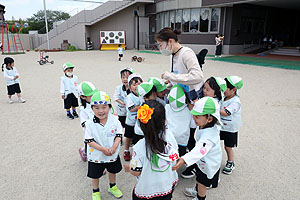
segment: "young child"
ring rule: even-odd
[[[114,100],[116,103],[117,109],[117,113],[119,117],[119,121],[121,122],[123,128],[125,128],[126,114],[126,98],[127,96],[130,92],[128,84],[128,77],[133,73],[134,73],[133,69],[129,68],[125,68],[120,71],[122,84],[121,84],[115,88],[114,99]]]
[[[188,167],[196,162],[200,170],[196,174],[197,186],[192,188],[186,188],[185,193],[188,196],[196,197],[192,200],[205,200],[206,196],[206,187],[217,187],[218,184],[219,174],[222,158],[222,152],[220,144],[219,130],[215,124],[220,122],[220,111],[219,106],[216,100],[210,97],[203,97],[196,102],[191,112],[196,123],[199,128],[197,128],[197,132],[200,136],[199,140],[196,142],[196,146],[188,153],[181,157],[177,163],[173,168],[174,171],[186,164]]]
[[[155,86],[156,90],[157,98],[156,100],[163,104],[164,107],[168,102],[168,99],[166,95],[166,85],[161,79],[154,77],[150,77],[148,80],[148,82],[152,83]]]
[[[219,104],[222,99],[223,99],[223,93],[226,89],[227,88],[225,80],[219,77],[210,77],[210,78],[206,80],[203,89],[203,96],[206,96],[214,98]],[[181,175],[184,178],[190,178],[194,177],[197,171],[199,171],[199,170],[196,164],[194,164],[186,169]],[[199,140],[201,135],[197,134],[194,137],[197,142]],[[220,128],[220,127],[221,126],[217,127]]]
[[[227,88],[225,80],[219,77],[210,77],[210,78],[206,80],[203,89],[203,96],[206,96],[214,98],[219,102],[223,99],[223,94]]]
[[[142,130],[145,134],[145,138],[140,140],[133,148],[133,154],[130,166],[125,164],[125,171],[130,171],[131,174],[137,177],[137,183],[133,189],[132,198],[134,200],[150,199],[155,200],[171,200],[174,188],[178,181],[178,176],[176,171],[172,171],[172,166],[175,166],[175,161],[179,158],[176,140],[170,130],[165,128],[165,122],[166,118],[165,114],[165,110],[162,104],[154,100],[144,102],[146,103],[138,109],[138,118],[140,122]]]
[[[126,108],[127,112],[125,124],[125,137],[124,148],[124,152],[123,156],[125,161],[129,161],[131,158],[129,149],[130,145],[131,142],[135,134],[134,131],[134,127],[136,123],[137,117],[137,111],[139,107],[141,104],[142,100],[137,94],[137,86],[141,84],[143,81],[141,75],[137,73],[132,73],[128,78],[129,88],[131,92],[126,98]],[[133,141],[133,145],[134,143],[136,141]]]
[[[178,143],[179,153],[180,157],[186,154],[186,149],[190,134],[190,124],[192,119],[192,115],[191,115],[186,103],[186,97],[184,91],[181,86],[180,86],[176,84],[172,87],[168,96],[169,102],[170,103],[165,105],[166,115],[166,120],[167,128],[173,133],[177,143]]]
[[[80,121],[83,131],[83,139],[85,136],[85,129],[86,131],[85,125],[86,121],[87,121],[94,116],[94,114],[91,108],[91,104],[90,106],[92,95],[98,91],[92,83],[87,81],[82,81],[84,82],[80,83],[79,88],[80,97],[83,101],[84,99],[85,104],[80,107],[80,112],[79,117],[80,115]],[[85,162],[87,161],[86,148],[86,144],[85,142],[85,146],[81,148],[79,148],[79,153],[81,157],[81,159]]]
[[[228,159],[225,166],[222,171],[225,175],[226,174],[230,175],[235,168],[234,157],[233,147],[237,147],[238,137],[238,131],[242,124],[241,117],[241,104],[238,94],[237,96],[237,91],[243,87],[243,82],[241,78],[237,76],[226,76],[225,80],[227,84],[227,88],[224,93],[225,99],[221,103],[221,110],[220,112],[223,125],[220,132],[220,136],[221,140],[224,140],[224,144]]]
[[[146,82],[144,82],[137,86],[137,94],[144,99],[140,102],[142,103],[149,100],[157,100],[156,89],[152,83]],[[135,126],[134,125],[135,136],[134,141],[137,142],[141,139],[144,138],[144,134],[141,129],[139,120],[137,120]]]
[[[77,83],[78,79],[77,76],[73,75],[73,71],[74,67],[71,63],[65,63],[63,66],[63,70],[65,74],[65,75],[60,78],[61,81],[60,86],[60,91],[62,98],[64,101],[64,107],[66,110],[68,119],[74,119],[74,117],[77,118],[79,117],[76,111],[76,107],[78,107],[78,90]],[[70,109],[72,106],[72,115]]]
[[[19,83],[19,78],[20,74],[18,72],[16,67],[14,67],[14,62],[13,58],[9,57],[5,57],[7,58],[4,58],[4,62],[2,65],[2,71],[4,71],[4,79],[6,80],[8,95],[8,103],[12,104],[13,102],[14,101],[10,98],[17,92],[18,100],[21,103],[25,103],[25,99],[22,99],[21,95],[21,91]],[[4,70],[4,66],[5,64],[5,68]]]
[[[144,101],[142,102],[149,100],[157,100],[157,94],[156,89],[152,83],[148,82],[145,82],[141,83],[141,84],[137,86],[137,95],[143,98]]]
[[[122,49],[121,44],[119,44],[118,47],[117,51],[118,49],[119,58],[119,60],[120,62],[123,56],[123,47]]]
[[[109,173],[109,186],[108,192],[112,194],[115,198],[121,198],[123,195],[116,185],[116,174],[120,172],[122,168],[121,162],[119,156],[120,147],[120,143],[122,136],[122,128],[121,124],[115,115],[111,114],[110,110],[112,107],[110,98],[105,92],[102,91],[94,93],[91,99],[91,107],[95,115],[85,123],[86,128],[85,135],[85,140],[88,145],[87,147],[88,167],[88,172],[87,176],[92,179],[93,192],[92,195],[93,200],[100,200],[99,182],[99,178],[103,175],[103,171],[106,169]]]

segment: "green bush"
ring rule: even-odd
[[[70,47],[69,45],[66,51],[76,51],[77,50],[75,46],[70,45]]]

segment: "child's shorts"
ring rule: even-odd
[[[218,185],[219,180],[219,176],[220,168],[216,173],[212,179],[209,179],[206,174],[205,174],[200,170],[199,169],[196,173],[196,181],[207,187],[213,186],[212,187],[212,188],[216,188]]]
[[[237,147],[238,139],[238,132],[232,132],[220,131],[220,140],[224,140],[224,145],[227,147]]]
[[[134,133],[132,140],[132,144],[134,145],[140,140],[144,138],[144,136],[140,135]]]
[[[123,57],[123,54],[119,54],[119,57]]]
[[[123,128],[125,128],[125,126],[126,116],[118,116],[119,120],[120,121]]]
[[[122,165],[119,156],[118,156],[117,160],[113,162],[107,163],[100,163],[88,162],[88,172],[87,176],[90,178],[97,179],[104,175],[103,174],[103,173],[106,168],[108,172],[111,173],[115,174],[118,173],[122,170]]]
[[[74,94],[72,93],[70,94],[68,94],[66,98],[65,100],[64,98],[64,108],[66,109],[70,109],[72,107],[78,107],[78,100]]]
[[[132,126],[125,124],[125,132],[124,136],[127,138],[128,138],[132,139],[134,135],[135,131],[134,130],[134,126]]]
[[[21,93],[21,89],[20,88],[19,83],[18,83],[11,85],[7,86],[8,95],[14,95],[16,93]]]

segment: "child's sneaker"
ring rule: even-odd
[[[116,185],[108,189],[108,192],[112,194],[114,197],[119,199],[120,198],[123,196],[123,193],[119,190],[117,186]]]
[[[67,114],[67,118],[73,120],[74,118],[75,117],[71,114]]]
[[[78,112],[73,112],[73,114],[74,118],[78,118],[79,117],[77,113]]]
[[[87,155],[85,153],[83,148],[79,148],[79,153],[83,162],[86,162],[87,160]]]
[[[101,200],[100,192],[93,192],[92,195],[92,200]]]
[[[184,194],[189,197],[197,197],[197,192],[195,187],[191,187],[193,188],[187,188],[184,190]]]
[[[8,103],[10,104],[14,103],[12,99],[8,99]]]
[[[230,162],[228,160],[225,166],[222,171],[223,173],[228,175],[232,173],[232,172],[235,168],[234,162]]]
[[[129,151],[125,151],[123,155],[125,161],[130,161],[131,158],[130,153]]]
[[[27,102],[26,101],[25,99],[20,98],[19,97],[18,102],[23,103]]]
[[[181,177],[187,179],[189,179],[195,177],[195,170],[188,167],[186,170],[181,173]]]

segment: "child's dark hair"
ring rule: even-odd
[[[120,71],[121,78],[124,74],[125,76],[125,73],[129,73],[130,76],[132,73],[129,69],[124,69]]]
[[[148,98],[153,94],[157,92],[155,91],[157,91],[155,86],[153,86],[151,90],[144,96],[144,98]]]
[[[161,30],[155,35],[155,40],[162,41],[164,41],[168,42],[169,40],[170,39],[174,39],[177,43],[178,41],[178,35],[181,34],[181,30],[174,30],[170,27],[166,27]]]
[[[222,100],[221,90],[215,79],[216,78],[211,77],[205,81],[207,82],[205,83],[209,83],[208,84],[215,92],[215,94],[217,98],[219,101]]]
[[[86,107],[87,101],[80,96],[80,100],[81,104],[85,109]]]
[[[205,125],[202,129],[209,128],[213,127],[217,122],[218,121],[214,116],[207,114],[206,115],[207,119],[210,115],[213,119],[212,122],[209,123]]]
[[[8,64],[10,64],[14,63],[14,59],[10,57],[5,57],[4,59],[4,63],[2,65],[2,71],[4,71],[4,65],[6,65],[6,68]]]
[[[118,47],[121,47],[121,44],[119,44]]]
[[[225,79],[227,87],[228,88],[231,90],[235,88],[228,80],[226,77]]]
[[[133,78],[132,78],[128,84],[130,87],[133,82],[135,83],[139,81],[142,82],[144,81],[139,77],[135,77]]]
[[[143,105],[147,104],[150,108],[154,108],[154,111],[152,115],[150,120],[145,124],[140,121],[140,125],[141,129],[143,132],[145,137],[146,149],[146,155],[149,161],[150,160],[152,159],[152,153],[159,154],[165,153],[165,147],[167,143],[166,143],[164,139],[165,137],[165,119],[166,119],[164,106],[160,103],[154,100],[148,100],[150,101],[146,101]]]

